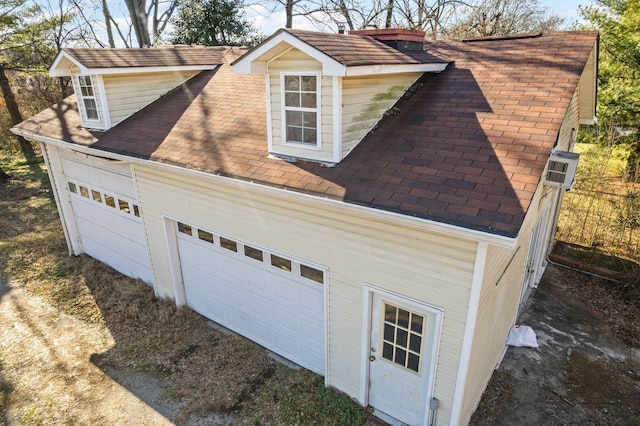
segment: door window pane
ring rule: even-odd
[[[424,316],[396,306],[383,301],[383,310],[384,314],[383,325],[383,333],[381,345],[383,347],[382,358],[417,373],[419,372],[422,353],[423,332],[424,328]]]

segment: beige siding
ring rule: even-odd
[[[342,158],[346,156],[379,120],[387,109],[391,107],[413,82],[417,80],[421,74],[417,73],[406,73],[404,74],[397,74],[374,76],[348,77],[342,78],[343,92],[342,98],[343,106],[342,116],[343,126]]]
[[[544,186],[541,182],[535,194],[519,235],[518,248],[512,250],[489,246],[480,298],[480,302],[473,340],[473,347],[469,362],[469,371],[466,383],[461,424],[465,424],[473,413],[496,366],[505,344],[508,332],[515,321],[519,304],[532,230],[547,207],[555,208],[558,198],[562,196],[562,191],[553,187]],[[578,97],[576,92],[561,126],[557,149],[570,151],[572,140],[572,129],[578,128]],[[555,226],[552,222],[555,214],[552,209],[549,218],[550,222],[543,237],[548,241]]]
[[[510,328],[514,322],[519,302],[524,265],[526,260],[527,246],[524,242],[518,249],[509,249],[489,246],[487,257],[486,266],[480,298],[480,307],[477,318],[473,340],[473,347],[470,360],[460,424],[466,424],[475,409],[486,386],[498,362],[505,345],[506,337]]]
[[[286,72],[306,71],[321,72],[322,66],[320,62],[308,56],[297,49],[292,49],[269,64],[269,74],[271,107],[273,152],[279,154],[312,159],[320,161],[332,162],[333,156],[333,107],[332,78],[327,76],[321,76],[321,110],[320,114],[321,126],[321,139],[320,150],[313,148],[299,147],[292,145],[285,145],[283,131],[281,73]]]
[[[579,113],[579,119],[589,120],[593,119],[595,115],[596,75],[596,63],[595,59],[597,54],[594,47],[594,50],[591,54],[588,60],[580,80],[579,87],[580,96]]]
[[[104,75],[104,83],[112,126],[118,123],[157,99],[193,76],[196,72],[190,71],[188,72],[173,72],[151,73],[120,75]]]
[[[302,198],[294,203],[283,193],[266,194],[247,184],[242,184],[243,190],[223,179],[187,176],[138,165],[135,171],[138,181],[138,191],[152,257],[157,292],[162,296],[173,297],[174,291],[162,215],[197,224],[244,241],[328,267],[328,334],[329,338],[328,379],[330,384],[356,398],[366,383],[361,383],[361,346],[366,309],[363,305],[363,285],[367,283],[444,309],[443,324],[437,370],[435,396],[441,401],[437,424],[448,424],[450,417],[465,324],[476,249],[475,242],[427,232],[420,228],[402,226],[381,220],[367,220],[362,215],[340,209],[338,204],[310,205]]]

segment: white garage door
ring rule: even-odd
[[[192,309],[286,358],[318,374],[324,374],[325,367],[324,332],[324,289],[325,273],[322,268],[229,238],[182,223],[177,223],[179,251],[187,304]]]
[[[134,186],[129,165],[97,158],[66,153],[62,155],[61,160],[79,237],[85,253],[107,264],[125,275],[141,279],[148,283],[152,282],[149,257],[141,219],[139,205],[135,195]]]

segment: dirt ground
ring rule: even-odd
[[[499,368],[495,373],[471,422],[475,425],[640,425],[640,321],[637,305],[620,300],[618,293],[626,286],[596,279],[550,265],[537,290],[528,301],[519,319],[520,324],[531,326],[537,334],[538,348],[510,348]]]
[[[96,359],[95,355],[108,349],[115,343],[107,328],[90,324],[60,312],[42,298],[4,280],[0,282],[0,336],[1,357],[0,380],[6,386],[11,386],[10,403],[4,418],[0,419],[0,424],[69,424],[172,425],[180,408],[180,403],[165,396],[167,385],[160,377],[134,370],[126,371],[99,367],[91,361]],[[221,414],[189,420],[183,424],[225,424],[231,417]]]
[[[87,322],[60,312],[44,299],[4,279],[0,283],[0,362],[0,384],[11,386],[10,403],[1,424],[7,425],[26,424],[212,425],[237,423],[232,414],[210,412],[181,419],[179,413],[186,400],[171,397],[166,374],[132,368],[115,367],[101,361],[100,355],[115,344],[108,328]],[[536,330],[539,348],[510,348],[494,376],[472,421],[476,425],[600,425],[604,424],[637,425],[640,417],[640,352],[620,342],[601,314],[574,294],[585,281],[582,277],[550,266],[537,290],[527,304],[520,321]],[[253,419],[254,424],[272,424]]]

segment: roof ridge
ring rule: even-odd
[[[538,38],[543,36],[543,32],[531,32],[527,33],[519,33],[502,35],[486,36],[466,38],[460,41],[468,43],[471,42],[499,41],[510,40],[515,40],[533,38]]]

